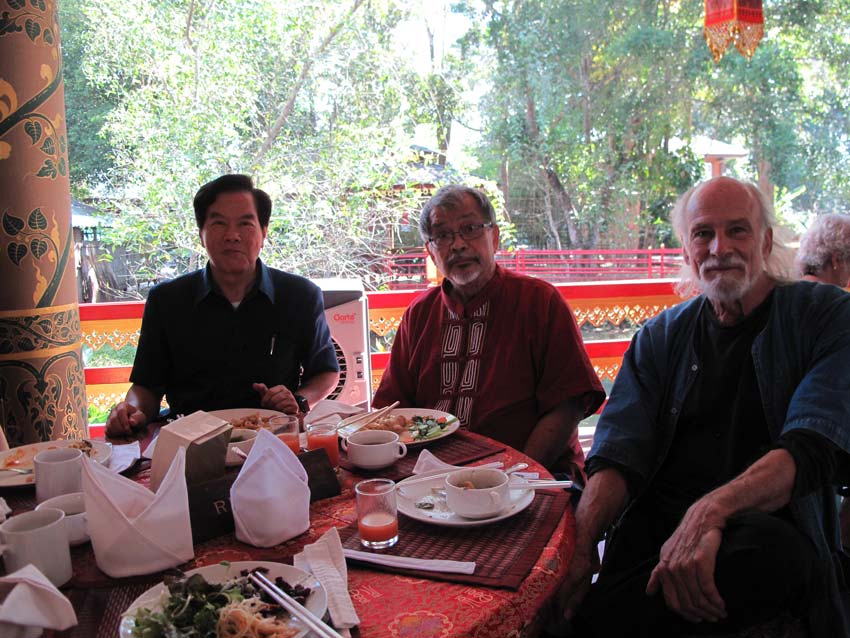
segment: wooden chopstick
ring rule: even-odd
[[[340,422],[337,429],[339,429],[353,425],[357,425],[359,429],[380,418],[398,406],[400,402],[398,401],[382,408],[349,418]]]
[[[322,621],[284,592],[262,573],[253,571],[249,576],[250,580],[255,583],[293,616],[301,620],[312,631],[322,638],[343,638],[340,634]]]

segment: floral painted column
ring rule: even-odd
[[[0,0],[0,421],[12,446],[28,442],[61,438],[82,438],[88,435],[79,314],[76,294],[61,49],[57,19],[57,2],[46,0]]]

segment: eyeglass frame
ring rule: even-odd
[[[455,237],[460,236],[463,240],[468,242],[481,238],[484,234],[484,230],[494,227],[494,222],[482,222],[484,223],[464,224],[457,231],[447,230],[441,231],[432,236],[428,237],[428,242],[438,247],[447,247],[452,245],[455,241]],[[466,236],[463,234],[473,232],[473,236]]]

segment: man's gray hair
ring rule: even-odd
[[[745,188],[751,200],[757,207],[761,222],[761,239],[769,229],[773,231],[772,249],[765,262],[765,270],[772,279],[779,283],[788,283],[792,280],[793,251],[782,241],[787,232],[779,225],[770,202],[755,184],[734,180]],[[684,248],[687,244],[687,210],[690,199],[700,189],[717,179],[734,179],[727,177],[723,178],[713,178],[694,185],[677,200],[671,213],[671,222],[675,233]],[[685,263],[680,272],[680,280],[676,286],[677,293],[684,297],[688,297],[699,292],[699,281],[692,268]]]
[[[449,185],[441,188],[430,198],[421,211],[419,221],[419,228],[423,241],[427,242],[431,236],[431,223],[430,214],[436,207],[452,212],[463,206],[464,196],[468,195],[475,200],[486,222],[496,224],[496,216],[494,208],[489,199],[481,190],[462,185]]]
[[[833,256],[845,264],[850,264],[850,216],[839,214],[823,214],[816,217],[814,221],[800,241],[800,245],[797,255],[797,262],[800,275],[819,275],[824,268],[829,265]]]

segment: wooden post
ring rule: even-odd
[[[0,405],[5,406],[0,419],[11,446],[30,442],[62,438],[80,439],[88,435],[80,324],[75,276],[61,51],[56,0],[6,1],[1,18],[6,28],[0,29],[0,283]]]

